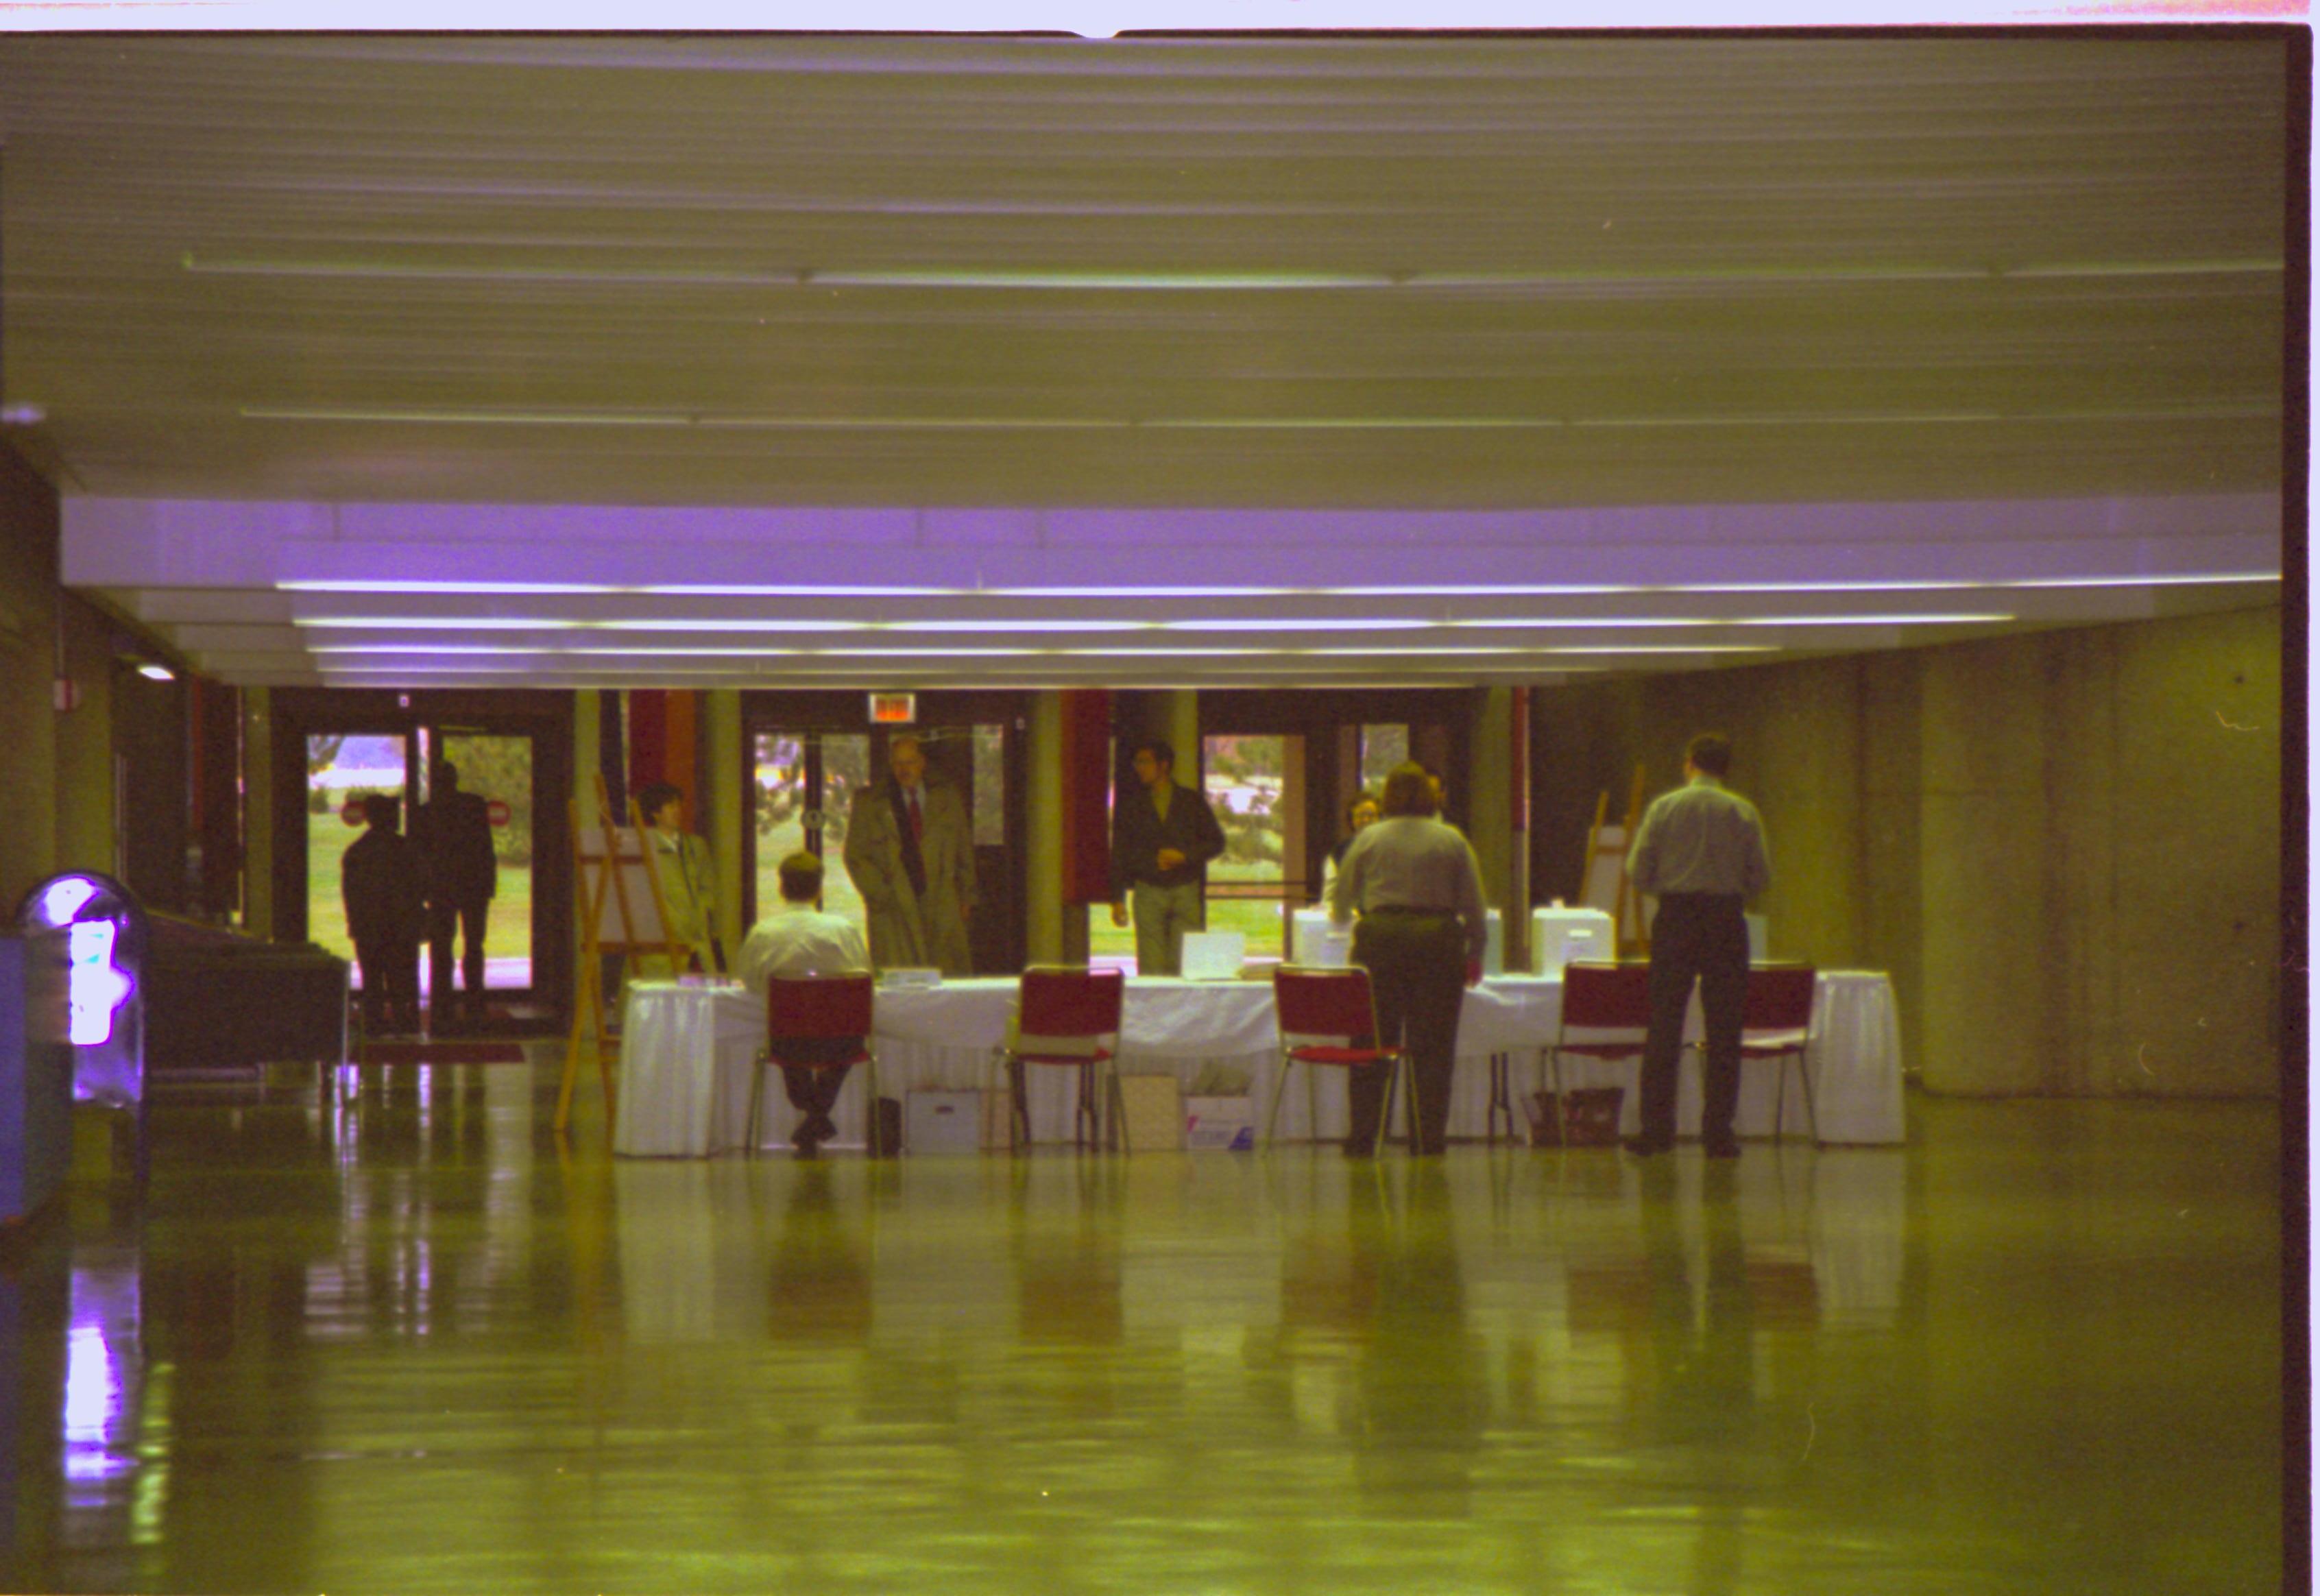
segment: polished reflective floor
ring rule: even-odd
[[[6,1590],[976,1591],[2243,1592],[2279,1586],[2282,1427],[2278,1116],[2262,1104],[1960,1103],[1913,1098],[1907,1149],[1749,1148],[1738,1164],[1459,1147],[1441,1161],[1352,1163],[1326,1149],[1110,1157],[637,1163],[608,1158],[601,1122],[583,1121],[568,1152],[548,1131],[554,1075],[520,1065],[376,1067],[323,1091],[224,1092],[156,1107],[150,1190],[83,1180],[67,1215],[10,1244],[0,1286]]]

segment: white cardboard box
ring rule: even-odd
[[[976,1090],[911,1089],[906,1096],[903,1148],[912,1156],[980,1152],[983,1141],[982,1093]]]
[[[1191,1096],[1185,1098],[1185,1147],[1189,1150],[1253,1150],[1255,1144],[1254,1098],[1247,1096],[1214,1097]]]
[[[1188,932],[1183,940],[1182,972],[1183,978],[1197,980],[1230,980],[1238,977],[1246,955],[1246,934],[1241,932]]]

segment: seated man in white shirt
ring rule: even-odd
[[[820,857],[802,850],[784,858],[777,868],[782,902],[753,928],[741,946],[735,972],[748,989],[762,996],[772,978],[868,972],[871,966],[861,932],[851,921],[817,910],[824,872]],[[791,1139],[802,1156],[813,1156],[820,1142],[836,1135],[830,1114],[847,1069],[784,1066],[784,1087],[791,1104],[803,1116]],[[844,1057],[855,1051],[856,1044],[845,1038],[798,1038],[780,1043],[777,1051],[785,1057]]]

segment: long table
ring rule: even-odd
[[[626,996],[614,1151],[632,1156],[696,1156],[743,1149],[754,1061],[766,1038],[764,1004],[737,985],[636,981]],[[1173,1072],[1189,1090],[1211,1064],[1246,1072],[1261,1125],[1278,1059],[1271,984],[1135,977],[1126,986],[1119,1066],[1123,1073]],[[1808,1060],[1822,1140],[1854,1144],[1899,1144],[1905,1131],[1899,1022],[1889,977],[1876,972],[1821,972]],[[1002,1084],[992,1064],[1019,989],[1014,978],[976,978],[877,993],[875,1043],[881,1093],[895,1097],[912,1088],[992,1089]],[[1557,1035],[1563,986],[1559,975],[1494,977],[1465,992],[1449,1130],[1454,1138],[1484,1135],[1491,1056],[1507,1058],[1517,1100],[1539,1084],[1538,1051]],[[1743,1136],[1771,1135],[1777,1111],[1787,1134],[1802,1133],[1805,1108],[1791,1068],[1745,1070],[1737,1127]],[[1285,1139],[1343,1137],[1346,1128],[1343,1080],[1325,1069],[1316,1087],[1293,1079],[1282,1097],[1278,1135]],[[1074,1071],[1034,1067],[1027,1072],[1035,1139],[1069,1139]],[[1564,1066],[1564,1086],[1624,1084],[1623,1130],[1637,1125],[1634,1066],[1572,1060]],[[865,1139],[865,1071],[851,1071],[835,1113],[841,1143]],[[767,1145],[784,1144],[794,1120],[776,1076],[767,1078],[761,1136]],[[1679,1087],[1678,1124],[1696,1126],[1700,1091],[1696,1054],[1686,1049]]]

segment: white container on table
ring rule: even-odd
[[[1560,976],[1564,965],[1574,960],[1611,963],[1617,959],[1616,928],[1612,915],[1596,909],[1545,906],[1533,911],[1531,939],[1534,974]]]
[[[1296,911],[1293,917],[1294,947],[1291,962],[1302,966],[1345,967],[1350,963],[1351,923],[1341,926],[1333,922],[1325,908],[1303,908]]]

